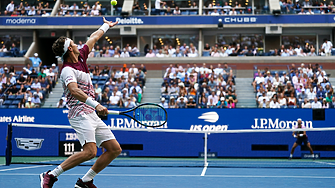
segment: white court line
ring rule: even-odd
[[[24,167],[11,168],[5,169],[0,170],[0,172],[7,171],[19,170],[24,169],[39,168],[40,167],[53,166],[51,165],[41,165],[43,166],[39,165],[38,166],[34,166]]]
[[[313,161],[316,163],[318,163],[330,165],[335,165],[335,163],[322,162],[318,161]]]
[[[203,170],[201,174],[201,176],[205,176],[206,170],[207,172],[208,163],[205,163]]]
[[[311,179],[335,179],[335,176],[331,177],[332,176],[263,176],[245,175],[206,175],[206,177],[228,178],[292,178]],[[199,177],[199,175],[161,175],[141,174],[98,174],[98,176],[106,176],[111,177],[109,176],[124,177]],[[38,175],[40,174],[24,173],[0,173],[0,175],[17,176],[27,176]],[[81,174],[62,174],[62,176],[79,176],[83,174]]]

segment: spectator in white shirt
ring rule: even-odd
[[[137,85],[137,82],[134,82],[132,87],[130,89],[130,95],[132,93],[133,89],[135,89],[137,93],[142,94],[142,90],[140,86]]]
[[[229,15],[237,15],[237,11],[236,13],[235,8],[231,8],[233,9],[229,12]]]
[[[326,55],[327,56],[331,56],[331,50],[333,46],[331,42],[329,41],[327,40],[329,39],[324,39],[324,43],[323,43],[321,48],[324,52]]]
[[[208,101],[212,101],[212,102],[215,106],[218,102],[218,98],[219,100],[218,96],[215,95],[215,91],[212,91],[211,95],[209,96],[208,97]]]
[[[156,54],[156,57],[160,57],[158,58],[164,57],[164,53],[163,55],[162,50],[158,50],[160,51]]]
[[[42,15],[40,16],[45,17],[49,16],[51,15],[44,10]]]
[[[168,108],[169,107],[168,103],[167,103],[165,98],[163,97],[162,96],[161,101],[158,105],[162,106],[164,108]]]
[[[7,6],[6,9],[9,13],[13,12],[15,7],[14,2],[15,1],[11,1]]]
[[[311,103],[306,99],[308,98],[305,98],[303,103],[301,104],[301,108],[311,108]]]
[[[276,98],[272,98],[274,99],[270,102],[270,108],[280,108],[280,104],[278,102]]]
[[[31,86],[32,89],[36,89],[37,88],[41,89],[40,81],[39,83],[37,78],[36,77],[35,81]]]
[[[257,88],[257,87],[260,83],[264,83],[265,79],[262,73],[260,73],[255,79],[252,84],[254,88],[254,92],[256,92]]]
[[[95,4],[95,5],[92,6],[92,9],[95,8],[98,10],[102,9],[101,8],[101,7],[98,2],[98,0]]]
[[[82,49],[84,46],[84,45],[81,40],[80,42],[79,40],[78,45],[78,49]]]
[[[310,7],[308,10],[308,12],[306,12],[306,14],[311,15],[315,14],[314,13],[314,11],[313,13]]]
[[[281,107],[285,107],[283,108],[287,107],[287,102],[286,97],[285,99],[282,92],[279,96],[278,101]]]
[[[311,105],[311,108],[315,109],[319,109],[322,108],[322,105],[318,100],[316,96],[314,99],[314,101]]]
[[[34,16],[36,13],[34,5],[32,8],[31,6],[31,8],[28,12],[28,16]]]
[[[211,13],[212,16],[219,15],[220,15],[217,9],[213,9],[215,10]]]

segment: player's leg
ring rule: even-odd
[[[93,170],[97,173],[98,173],[111,163],[121,152],[122,150],[118,142],[114,139],[103,142],[101,145],[104,149],[105,147],[105,152],[99,157],[93,166],[92,169]]]
[[[292,147],[291,149],[290,158],[294,157],[293,156],[293,152],[294,154],[295,148],[299,145],[297,144],[299,143],[295,142]]]
[[[96,142],[97,146],[102,147],[104,148],[105,152],[100,156],[92,167],[82,178],[78,180],[75,186],[77,188],[87,187],[92,188],[90,187],[95,188],[95,186],[93,183],[93,179],[96,175],[98,173],[106,167],[114,159],[121,153],[121,148],[119,144],[115,139],[115,137],[111,131],[103,121],[94,113],[95,114],[90,114],[88,118],[90,118],[92,122],[94,122],[97,127],[96,128],[95,132]]]
[[[95,137],[95,129],[92,124],[86,116],[81,116],[74,118],[70,119],[70,123],[76,132],[80,142],[83,147],[83,151],[82,151],[71,156],[58,166],[54,170],[43,173],[40,175],[41,183],[41,188],[51,188],[56,181],[58,176],[64,172],[78,165],[83,162],[95,157],[97,152]]]
[[[313,155],[314,153],[312,148],[310,144],[311,143],[307,141],[306,145],[309,149],[311,154]]]

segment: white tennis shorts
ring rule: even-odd
[[[94,142],[99,147],[104,142],[110,140],[115,139],[114,135],[108,127],[98,116],[95,112],[92,112],[92,113],[84,115],[69,119],[72,128],[76,131],[78,139],[83,147],[85,143]]]

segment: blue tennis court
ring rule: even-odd
[[[145,160],[131,160],[132,163],[137,164],[133,161],[137,161],[138,166],[126,167],[127,164],[123,167],[118,167],[122,162],[129,163],[128,159],[115,160],[116,166],[109,166],[96,176],[94,180],[98,188],[123,187],[183,187],[279,187],[330,187],[334,186],[335,178],[335,162],[328,160],[307,160],[295,159],[290,161],[282,159],[277,161],[264,159],[254,160],[228,160],[227,163],[235,165],[237,167],[211,167],[211,161],[209,161],[209,165],[204,174],[204,167],[176,167],[172,165],[178,160],[170,160],[170,164],[165,167],[161,165],[155,166],[163,161],[158,161],[151,159]],[[0,187],[13,188],[34,188],[39,187],[39,173],[55,168],[55,165],[25,164],[13,164],[10,166],[0,166]],[[62,174],[54,187],[56,188],[73,187],[77,179],[83,176],[91,166],[79,166]],[[145,166],[145,162],[150,161],[154,163],[153,166]],[[296,164],[309,164],[309,166],[301,167],[295,167]],[[248,163],[253,165],[248,167],[243,165]],[[178,159],[179,163],[183,163],[183,160]],[[256,163],[262,165],[257,168]],[[88,165],[95,160],[88,162]],[[184,162],[189,164],[189,161]]]

